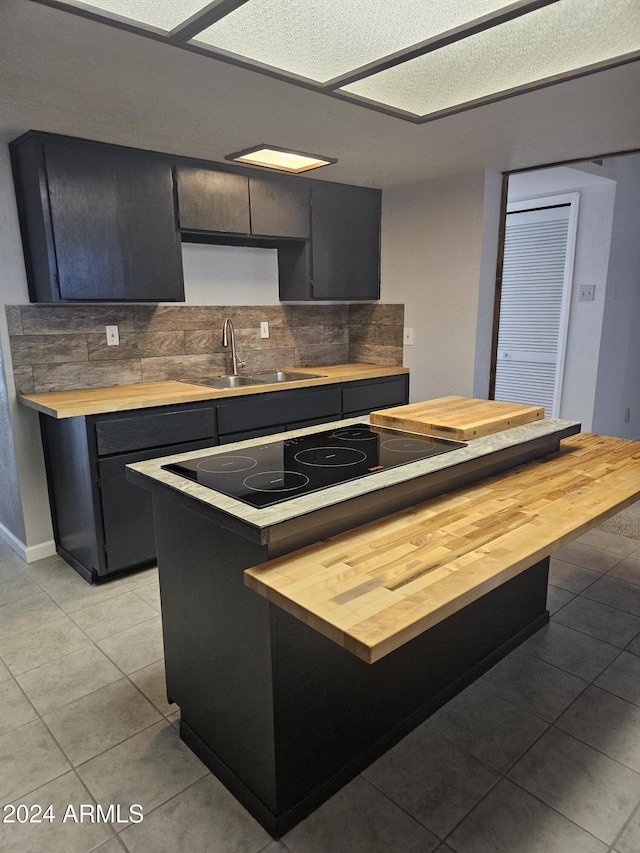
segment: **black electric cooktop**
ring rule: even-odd
[[[233,452],[208,455],[161,467],[257,508],[263,508],[335,485],[354,480],[373,473],[437,455],[466,446],[464,443],[363,424],[355,424],[299,437],[269,442]]]

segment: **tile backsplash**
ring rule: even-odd
[[[363,304],[236,306],[94,305],[40,304],[6,306],[16,391],[21,394],[173,379],[193,379],[227,372],[231,367],[228,352],[222,345],[222,322],[229,316],[235,326],[238,355],[245,363],[245,370],[270,370],[286,367],[305,367],[358,362],[395,365],[402,365],[403,304]],[[107,347],[105,325],[119,326],[120,346]],[[260,339],[260,321],[270,321],[270,338]]]

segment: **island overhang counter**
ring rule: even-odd
[[[135,464],[127,476],[153,493],[161,593],[168,695],[181,709],[181,736],[271,834],[280,836],[444,703],[547,621],[546,598],[548,556],[553,550],[626,505],[640,495],[640,455],[636,442],[577,434],[579,424],[549,419],[476,439],[464,448],[258,510],[163,469],[177,456]],[[291,436],[328,428],[324,426],[293,432]],[[236,444],[239,451],[258,441]],[[214,452],[229,454],[229,445]]]

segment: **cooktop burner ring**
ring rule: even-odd
[[[346,428],[339,429],[332,433],[332,437],[343,440],[354,441],[365,441],[376,440],[379,434],[372,432],[369,428],[345,427]]]
[[[295,461],[313,467],[332,468],[345,467],[359,464],[367,460],[367,455],[362,451],[354,448],[335,446],[320,447],[308,448],[297,452],[294,456]],[[322,461],[308,461],[305,456],[317,457],[319,453]],[[329,461],[333,459],[337,461]]]
[[[249,470],[253,468],[258,464],[256,458],[235,454],[224,455],[219,455],[206,458],[197,464],[197,470],[209,473],[218,474],[237,473]]]
[[[382,442],[382,447],[392,452],[405,453],[414,453],[432,449],[437,446],[434,442],[422,439],[398,438],[389,438]],[[393,446],[395,445],[403,445],[401,446]]]
[[[288,492],[305,487],[309,482],[309,477],[299,472],[283,470],[277,471],[265,471],[250,475],[243,481],[243,485],[253,491],[273,493],[274,492]],[[278,482],[284,483],[280,488],[275,485]],[[286,485],[287,480],[291,485]],[[253,479],[254,484],[250,483]]]

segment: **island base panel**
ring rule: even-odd
[[[167,691],[182,709],[181,737],[274,838],[290,829],[411,730],[548,621],[546,598],[548,559],[533,566],[373,664],[368,664],[243,586],[243,569],[269,559],[268,548],[251,543],[169,499],[154,495],[167,670]]]

